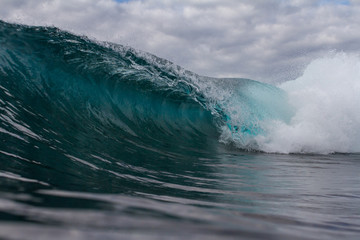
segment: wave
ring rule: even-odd
[[[4,140],[0,146],[1,153],[21,156],[26,152],[42,151],[52,155],[60,155],[95,168],[91,161],[81,160],[92,158],[103,160],[107,157],[115,156],[127,159],[149,158],[151,152],[156,154],[156,158],[177,154],[182,155],[216,151],[220,142],[245,150],[288,153],[295,152],[309,152],[322,153],[359,151],[359,113],[356,103],[359,97],[359,85],[352,74],[359,74],[358,65],[353,66],[351,76],[341,76],[345,68],[360,60],[336,56],[331,60],[319,60],[308,67],[303,77],[278,87],[247,79],[222,79],[199,76],[168,61],[130,47],[104,42],[98,42],[51,27],[32,27],[0,21],[0,107],[0,134]],[[349,61],[338,68],[321,76],[322,68],[327,68],[328,61],[337,66],[336,61]]]

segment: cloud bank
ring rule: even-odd
[[[52,25],[79,34],[84,34],[90,37],[131,46],[167,59],[199,74],[218,77],[245,77],[266,82],[280,82],[297,77],[305,65],[315,58],[322,57],[332,50],[354,53],[359,53],[360,37],[360,3],[355,1],[337,0],[244,0],[240,1],[226,0],[132,0],[126,1],[104,0],[0,0],[0,20],[23,23],[31,25]]]

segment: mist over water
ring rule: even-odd
[[[342,54],[338,54],[313,61],[306,69],[302,77],[276,87],[249,79],[220,79],[200,76],[161,58],[127,47],[110,43],[97,42],[51,27],[30,27],[0,21],[0,239],[157,239],[162,238],[185,239],[355,239],[360,233],[360,206],[359,106],[359,57]]]

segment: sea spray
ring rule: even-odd
[[[269,121],[263,124],[268,134],[256,136],[256,140],[261,150],[267,152],[292,153],[318,153],[322,154],[338,152],[344,153],[355,152],[360,152],[360,57],[356,55],[351,55],[343,53],[337,53],[330,56],[312,61],[306,68],[302,76],[295,80],[284,83],[280,87],[288,93],[289,101],[295,112],[289,123],[281,121]]]

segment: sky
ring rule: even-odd
[[[0,20],[35,25],[55,26],[65,30],[99,40],[109,41],[133,47],[169,60],[187,69],[202,75],[217,77],[243,77],[271,83],[277,83],[293,79],[299,76],[306,65],[312,60],[326,56],[334,52],[342,52],[359,54],[360,46],[360,1],[352,0],[160,0],[0,0]]]

